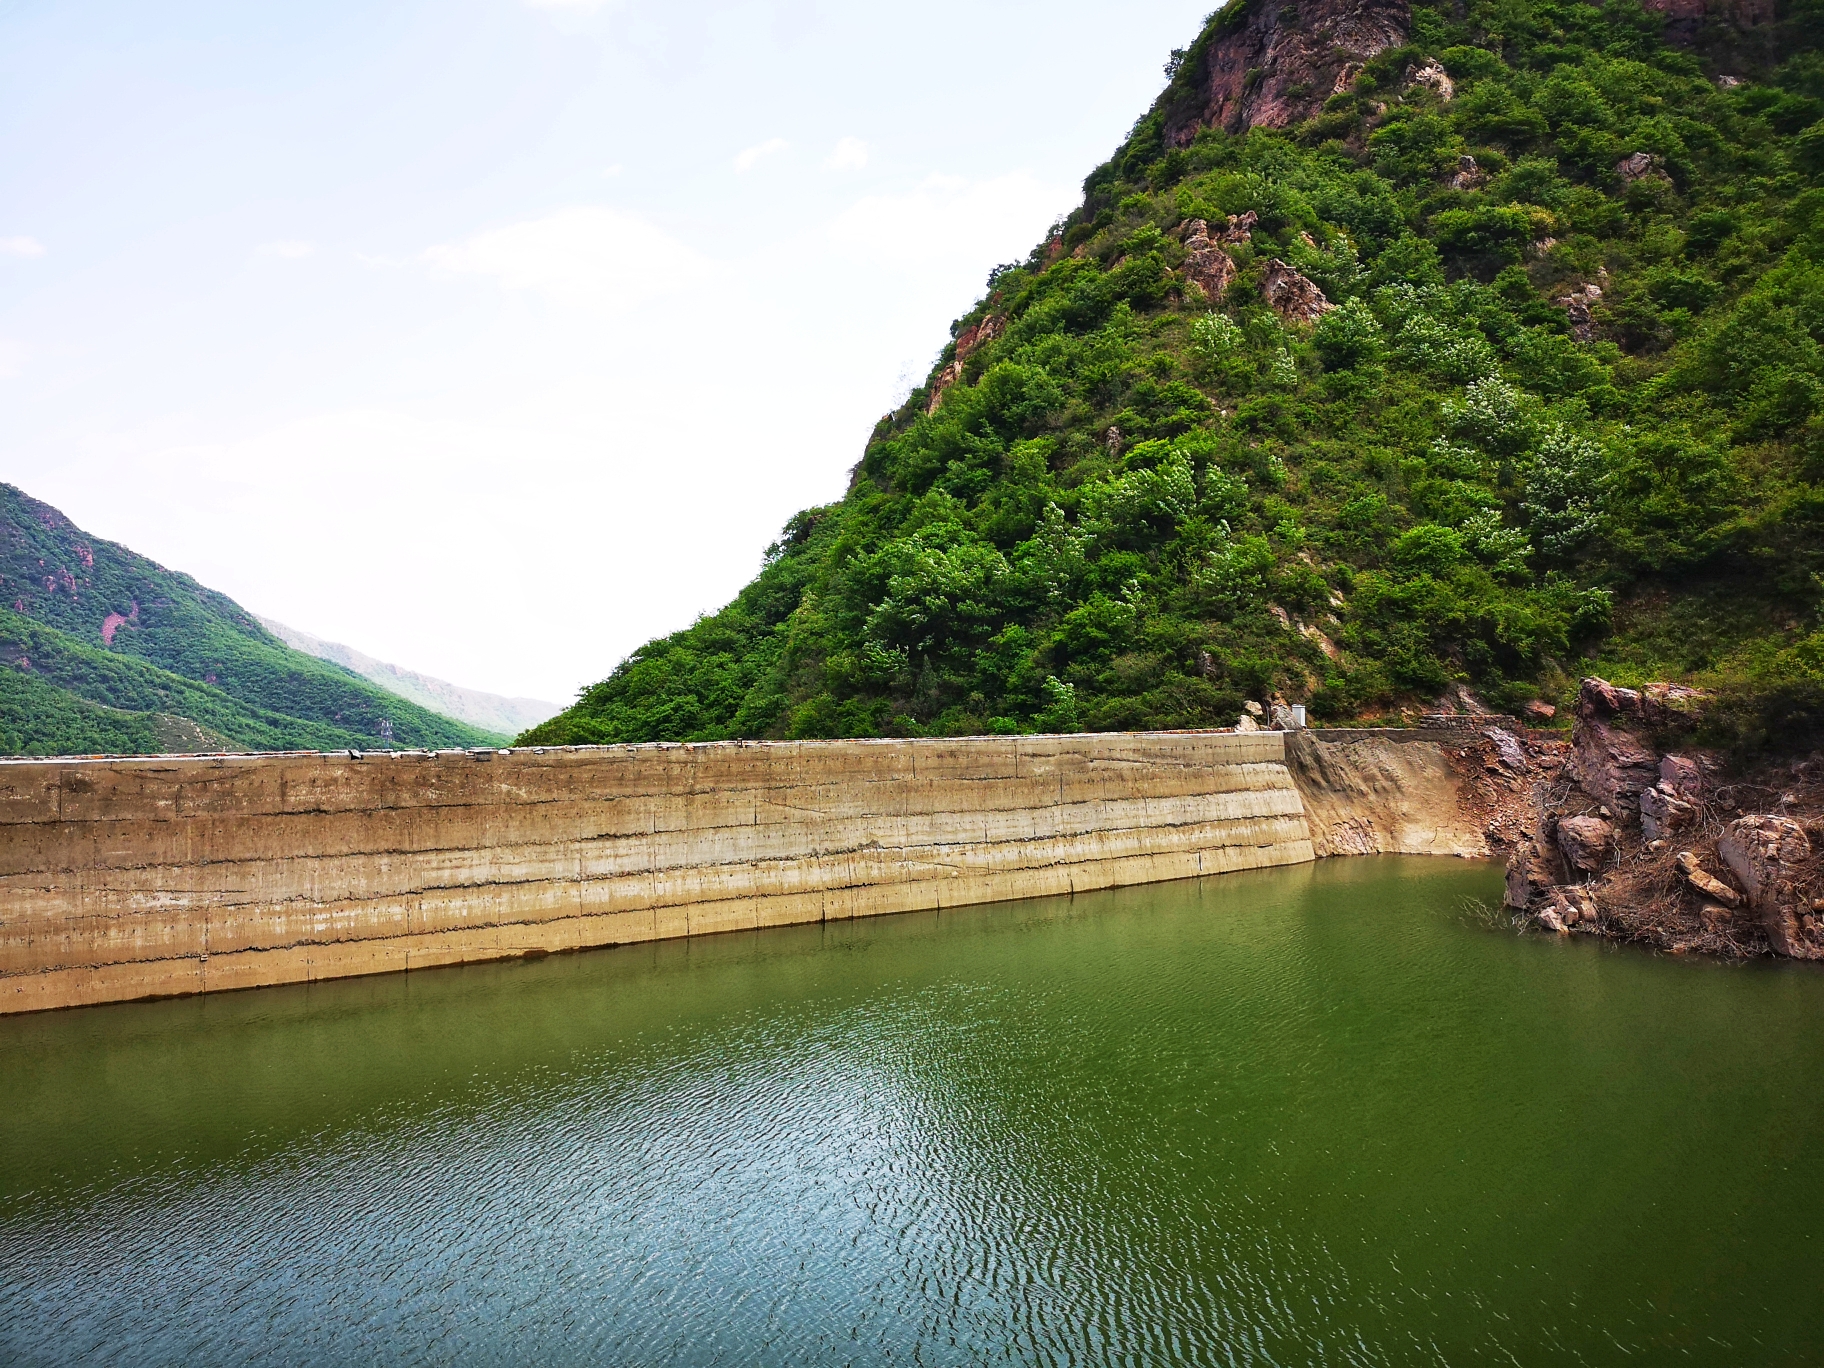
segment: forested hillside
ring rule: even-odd
[[[1579,673],[1681,679],[1815,716],[1824,657],[1824,56],[1817,5],[1701,7],[1487,0],[1434,4],[1233,1],[1168,66],[1168,86],[1114,156],[1086,179],[1084,203],[1023,261],[997,269],[921,389],[874,430],[844,498],[791,520],[754,582],[723,610],[640,650],[528,741],[591,741],[1231,725],[1244,700],[1278,691],[1327,720],[1363,719],[1425,706],[1461,685],[1501,710],[1565,700]]]
[[[284,646],[233,600],[113,543],[90,537],[56,510],[7,485],[0,485],[0,754],[136,753],[165,751],[365,748],[385,745],[384,721],[395,745],[461,747],[496,739],[378,689],[351,672]]]

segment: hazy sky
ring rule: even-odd
[[[60,507],[80,525],[229,593],[251,610],[470,687],[567,700],[648,637],[679,628],[733,596],[793,511],[839,498],[870,426],[922,376],[995,263],[1023,257],[1160,89],[1168,51],[1189,41],[1211,0],[931,0],[917,7],[802,0],[688,5],[660,0],[315,0],[312,4],[0,2],[0,478]]]

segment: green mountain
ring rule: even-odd
[[[1663,10],[1540,0],[1231,0],[1167,66],[1168,85],[1113,157],[1088,176],[1083,203],[1023,261],[996,269],[921,390],[876,426],[842,500],[793,518],[754,581],[720,612],[638,650],[567,712],[525,735],[546,742],[1199,726],[1233,723],[1244,700],[1277,690],[1323,719],[1370,719],[1468,688],[1497,708],[1566,700],[1579,673],[1690,680],[1817,707],[1824,651],[1824,10],[1813,0],[1658,0]]]
[[[390,725],[394,746],[461,747],[496,742],[498,737],[440,716],[371,685],[351,671],[286,647],[237,603],[118,545],[88,536],[55,509],[0,483],[0,753],[29,755],[192,751],[374,748],[386,745],[381,723]]]

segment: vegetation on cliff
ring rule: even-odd
[[[1813,0],[1753,31],[1721,18],[1668,42],[1663,19],[1630,1],[1471,0],[1398,12],[1406,38],[1338,71],[1334,93],[1282,80],[1271,103],[1299,121],[1230,132],[1186,116],[1261,0],[1233,0],[1170,65],[1171,83],[1113,158],[1087,178],[1084,203],[1022,262],[999,268],[923,388],[875,428],[844,499],[793,518],[752,583],[722,611],[642,648],[527,741],[580,742],[1226,725],[1246,699],[1278,690],[1326,720],[1379,715],[1465,685],[1499,708],[1567,699],[1585,670],[1807,692],[1824,671],[1824,64]]]
[[[262,750],[367,748],[384,745],[383,720],[400,746],[462,747],[498,739],[429,711],[371,685],[346,669],[288,648],[235,602],[116,544],[90,537],[56,510],[8,485],[0,485],[0,754],[134,753],[228,749]]]

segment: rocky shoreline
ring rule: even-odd
[[[1551,933],[1598,935],[1678,953],[1824,959],[1824,915],[1817,838],[1824,838],[1824,761],[1809,759],[1737,769],[1693,742],[1704,695],[1681,685],[1654,684],[1635,691],[1592,677],[1581,682],[1570,741],[1535,733],[1483,732],[1485,742],[1458,757],[1466,767],[1463,802],[1486,816],[1490,847],[1509,850],[1505,903],[1516,915]]]

